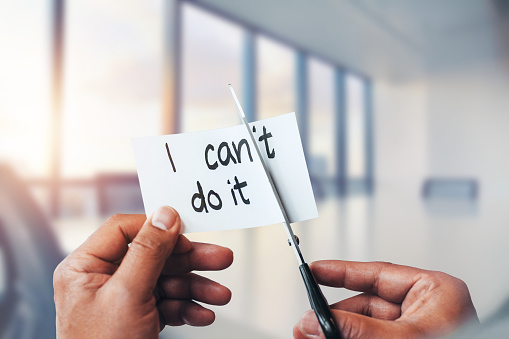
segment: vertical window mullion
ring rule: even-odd
[[[61,152],[62,126],[62,103],[63,81],[64,36],[65,22],[65,2],[62,0],[53,0],[52,35],[52,112],[52,131],[51,136],[52,140],[51,145],[51,165],[50,173],[51,177],[50,200],[50,209],[52,217],[56,218],[59,216],[60,204],[61,159],[62,151]]]
[[[243,80],[243,107],[248,121],[255,121],[257,117],[256,110],[256,85],[257,87],[256,78],[257,74],[256,61],[256,38],[254,32],[247,30],[244,39],[243,62],[243,70],[242,74]]]
[[[365,178],[366,192],[369,194],[373,193],[374,187],[374,132],[373,109],[373,101],[372,84],[369,79],[364,79],[364,89],[363,93],[364,103],[364,113],[365,117],[364,122],[365,134],[364,132],[365,140]]]
[[[336,146],[336,182],[338,193],[343,196],[347,191],[347,136],[346,126],[347,122],[346,111],[346,97],[345,93],[346,89],[345,82],[345,71],[339,68],[336,68],[334,78],[335,108]]]
[[[297,119],[299,123],[299,130],[301,137],[302,144],[306,158],[308,157],[309,142],[308,131],[308,98],[309,94],[308,89],[308,78],[307,55],[301,51],[296,51],[296,109]]]
[[[182,20],[181,0],[165,1],[164,36],[164,66],[163,111],[161,124],[162,126],[161,134],[170,134],[180,132],[182,128],[181,123],[180,97],[182,84],[180,80],[181,58],[182,51],[181,44]]]

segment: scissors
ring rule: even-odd
[[[265,161],[261,154],[260,150],[253,134],[250,128],[243,110],[240,104],[233,88],[231,84],[228,85],[230,89],[240,117],[243,123],[246,127],[249,133],[251,140],[255,147],[257,153],[269,182],[280,209],[284,218],[284,224],[288,237],[288,241],[293,249],[299,264],[299,269],[303,279],[307,292],[310,304],[316,315],[326,339],[344,339],[339,331],[333,319],[327,302],[320,288],[316,282],[308,265],[305,261],[299,247],[299,243],[298,239],[294,234],[290,224],[289,219],[281,199]]]

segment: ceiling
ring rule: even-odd
[[[369,76],[396,79],[405,79],[427,72],[506,55],[503,46],[500,25],[506,22],[505,17],[499,14],[503,11],[500,0],[490,1],[468,0],[353,0],[331,1],[287,0],[274,1],[268,0],[249,1],[245,0],[194,0],[193,2],[239,21],[254,29],[285,41],[296,47]]]

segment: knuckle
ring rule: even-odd
[[[342,331],[344,337],[347,338],[360,338],[360,333],[362,333],[360,324],[352,317],[346,316],[348,317],[343,317],[342,321],[341,322],[341,333]]]
[[[454,287],[455,290],[463,292],[469,293],[469,290],[467,284],[462,280],[456,277],[448,275],[444,273],[443,273],[446,277],[446,278],[450,283],[450,285]]]
[[[375,265],[376,269],[373,273],[373,278],[371,292],[374,294],[378,294],[380,281],[380,277],[384,271],[388,269],[388,267],[393,265],[392,263],[380,261],[375,262],[376,266]]]
[[[452,286],[456,289],[459,289],[468,290],[466,283],[462,280],[453,276],[449,275],[449,274],[437,271],[427,271],[427,276],[429,280],[431,280]]]
[[[68,300],[69,296],[72,292],[73,286],[75,282],[75,275],[70,266],[68,259],[64,259],[56,268],[53,273],[53,281],[54,297],[54,301],[56,305],[60,305]]]
[[[430,288],[436,285],[441,279],[440,280],[440,275],[436,273],[438,272],[426,271],[422,271],[419,276],[421,281],[426,282],[430,287]]]
[[[391,268],[394,264],[390,262],[382,261],[378,261],[374,262],[375,266],[374,266],[377,274],[381,274],[384,271]]]
[[[68,284],[67,285],[68,278],[67,265],[66,260],[64,260],[57,266],[53,274],[53,284],[55,291],[55,293],[65,288]]]
[[[435,281],[439,279],[439,275],[436,273],[429,271],[423,271],[420,275],[421,279],[427,281]]]
[[[122,214],[117,213],[115,214],[114,214],[107,219],[105,223],[117,223],[121,220],[123,219],[124,215]]]
[[[462,280],[458,278],[454,277],[452,277],[455,284],[460,289],[465,290],[463,291],[468,291],[468,287],[466,283]]]
[[[149,255],[158,256],[165,252],[165,246],[162,242],[147,236],[137,236],[132,242],[130,247],[130,251],[134,252],[136,254],[145,255],[143,256]]]
[[[443,287],[444,280],[441,272],[429,271],[423,270],[418,276],[418,278],[417,283],[422,286],[423,290],[429,292],[434,290],[442,286]],[[443,275],[446,276],[444,273]]]

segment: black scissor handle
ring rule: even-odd
[[[339,331],[334,321],[328,304],[321,290],[315,280],[307,263],[305,263],[299,266],[300,271],[305,284],[311,306],[316,315],[326,339],[343,339],[343,337]]]

